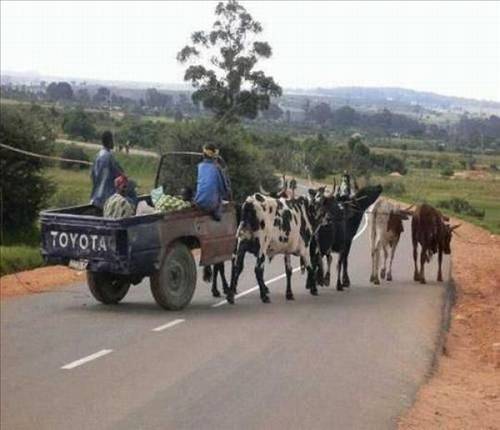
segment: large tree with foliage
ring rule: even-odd
[[[195,88],[192,98],[195,103],[202,102],[204,107],[214,112],[217,118],[222,119],[226,122],[234,121],[241,117],[256,118],[258,112],[269,108],[271,96],[281,96],[282,90],[272,77],[265,75],[263,71],[254,70],[260,59],[272,57],[272,50],[269,44],[254,38],[263,31],[262,25],[251,16],[244,7],[235,0],[229,0],[225,2],[221,2],[216,6],[215,13],[217,18],[210,31],[196,31],[191,36],[192,44],[184,47],[177,55],[178,61],[182,63],[193,62],[185,71],[184,80],[190,81]]]

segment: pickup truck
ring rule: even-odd
[[[139,284],[144,278],[149,277],[152,295],[160,306],[169,310],[180,310],[190,303],[196,287],[197,269],[193,253],[199,249],[199,264],[203,266],[230,260],[235,246],[236,222],[235,206],[232,202],[224,203],[221,221],[215,221],[212,216],[194,207],[174,212],[138,215],[120,219],[105,218],[98,215],[93,205],[86,205],[41,211],[42,256],[47,263],[77,266],[86,270],[88,287],[96,300],[105,304],[116,304],[125,297],[131,285]],[[196,165],[201,159],[201,154],[174,152],[165,154],[160,158],[155,181],[155,187],[162,185],[166,193],[177,195],[185,185],[194,188],[196,184]],[[152,206],[150,195],[138,197]]]

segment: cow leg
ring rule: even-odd
[[[333,258],[331,253],[328,253],[327,256],[327,271],[325,275],[325,279],[324,282],[325,286],[329,287],[330,286],[331,276],[331,266]]]
[[[241,273],[243,269],[243,263],[246,250],[245,246],[242,245],[242,243],[238,243],[235,253],[232,258],[231,283],[230,287],[227,292],[226,296],[228,303],[234,304],[234,297],[236,294],[238,280]]]
[[[337,263],[337,282],[336,289],[339,291],[343,291],[343,287],[341,281],[341,270],[342,264],[341,266],[342,258],[342,253],[343,252],[339,253]]]
[[[383,266],[380,272],[380,277],[383,279],[385,279],[386,274],[387,262],[388,254],[386,246],[382,245],[383,255],[384,253],[384,259]]]
[[[220,265],[219,272],[222,283],[223,290],[226,295],[229,290],[229,286],[228,283],[226,279],[225,272],[225,264],[223,261]]]
[[[389,270],[387,276],[387,281],[392,281],[392,269],[393,261],[397,245],[397,243],[395,243],[391,248],[391,252],[389,264]]]
[[[307,271],[306,288],[310,290],[311,295],[317,296],[318,292],[316,284],[316,267],[318,264],[318,259],[321,258],[319,251],[315,247],[313,250],[309,249],[304,246],[301,250],[300,253],[305,263]]]
[[[300,258],[300,270],[302,274],[304,274],[306,270],[306,266],[303,258],[301,256]]]
[[[317,257],[317,266],[316,281],[318,285],[323,286],[324,284],[324,273],[323,258],[322,254]],[[309,288],[309,285],[307,285],[306,288]]]
[[[439,249],[438,254],[438,271],[437,280],[438,282],[442,282],[443,281],[442,276],[442,263],[443,253],[441,249]]]
[[[420,279],[417,260],[418,260],[418,244],[414,238],[413,240],[413,250],[414,270],[414,281],[419,281]]]
[[[425,276],[425,271],[426,253],[426,249],[424,248],[421,249],[420,260],[420,266],[421,264],[420,273],[420,277],[419,279],[421,284],[425,284],[426,283]]]
[[[347,246],[346,249],[343,254],[343,271],[342,286],[347,288],[350,287],[350,281],[348,273],[348,260],[352,243],[351,241]]]
[[[220,271],[220,265],[222,264],[222,268],[224,263],[216,263],[213,268],[212,284],[212,288],[211,290],[213,297],[220,297],[221,295],[217,287],[217,280],[218,274]]]
[[[376,244],[372,244],[371,258],[372,262],[372,268],[370,278],[370,282],[372,283],[375,281],[376,277],[376,273],[378,273],[378,268],[376,265],[376,257],[377,249]]]
[[[255,273],[257,281],[259,286],[261,302],[265,303],[270,303],[270,300],[267,294],[269,290],[267,288],[264,281],[264,268],[265,256],[266,255],[262,254],[257,257],[257,263],[255,269]]]
[[[292,268],[290,255],[285,255],[284,258],[285,263],[286,279],[286,299],[289,300],[294,300],[293,292],[292,291],[291,286]]]
[[[209,265],[208,265],[203,268],[203,280],[208,283],[212,281],[213,272],[212,271],[212,267]]]

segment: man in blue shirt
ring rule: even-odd
[[[224,174],[217,160],[218,151],[213,144],[206,144],[203,149],[203,161],[198,164],[198,168],[197,187],[195,199],[195,204],[202,209],[211,213],[214,219],[218,221],[221,219],[222,201],[230,199],[230,185],[228,180]]]
[[[92,183],[92,190],[90,203],[94,206],[102,210],[103,206],[107,199],[115,193],[114,179],[124,174],[123,170],[116,160],[111,152],[114,146],[113,137],[112,133],[109,131],[105,131],[102,135],[102,143],[103,147],[98,154],[93,164],[91,173]]]

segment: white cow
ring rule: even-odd
[[[383,266],[380,272],[380,276],[383,280],[387,276],[387,281],[392,281],[392,265],[397,245],[401,234],[404,230],[402,221],[407,219],[411,215],[410,208],[402,209],[385,199],[381,198],[367,211],[368,217],[370,236],[370,244],[372,263],[372,269],[370,281],[376,285],[380,284],[379,276],[380,258],[380,252],[384,251],[384,259]],[[390,249],[390,255],[389,268],[387,272],[387,259]]]

